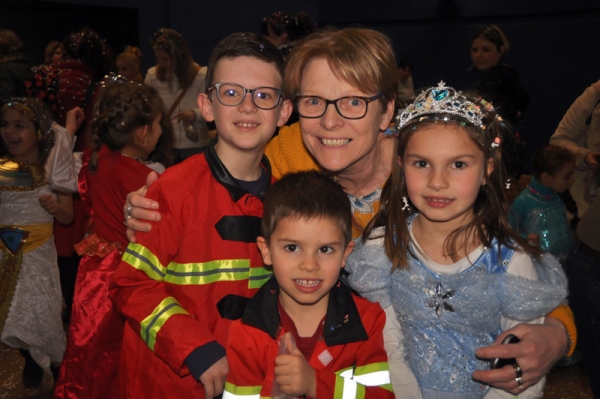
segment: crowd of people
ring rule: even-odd
[[[518,140],[513,129],[530,101],[515,69],[504,64],[510,45],[498,26],[484,26],[473,35],[470,58],[481,75],[473,90],[457,90],[444,82],[420,92],[414,90],[409,59],[396,60],[389,38],[377,31],[363,28],[317,29],[307,15],[277,12],[263,21],[260,33],[233,33],[216,44],[205,67],[194,61],[182,35],[173,29],[160,28],[150,40],[157,64],[144,74],[140,67],[141,51],[132,45],[114,59],[104,40],[88,27],[46,47],[44,64],[31,70],[22,55],[23,45],[14,32],[0,29],[0,131],[2,151],[0,161],[0,319],[1,343],[19,349],[25,358],[23,385],[37,387],[46,371],[54,376],[54,398],[141,398],[154,397],[293,398],[541,398],[548,369],[580,348],[594,394],[600,395],[597,374],[600,261],[600,242],[593,228],[600,220],[599,188],[600,82],[589,87],[567,112],[548,144],[534,154],[532,179],[513,202],[505,190],[521,173],[522,159],[513,157]]]

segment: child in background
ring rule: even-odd
[[[351,238],[352,226],[350,202],[342,187],[318,171],[286,175],[267,191],[262,222],[262,235],[257,241],[265,264],[273,267],[274,278],[265,283],[251,300],[242,319],[232,324],[227,345],[227,356],[230,368],[223,398],[252,397],[274,397],[273,387],[289,397],[333,398],[337,397],[352,398],[366,397],[393,398],[386,355],[383,345],[384,312],[379,305],[353,295],[348,286],[338,277],[354,244]],[[285,339],[286,333],[294,338],[295,345],[287,355],[278,353],[278,342]]]
[[[119,396],[118,369],[124,324],[124,319],[114,308],[108,296],[108,281],[119,263],[127,244],[125,229],[121,220],[122,204],[128,192],[142,184],[150,170],[163,171],[164,165],[147,161],[163,134],[162,123],[169,124],[161,99],[153,88],[131,82],[113,82],[106,88],[99,102],[99,111],[92,126],[94,141],[91,156],[87,156],[79,176],[79,190],[85,211],[91,218],[92,227],[83,241],[76,245],[76,250],[82,258],[77,275],[67,349],[54,394],[54,398],[115,398]]]
[[[215,48],[209,59],[207,75],[207,92],[200,95],[198,103],[206,120],[215,122],[219,134],[204,152],[168,169],[151,187],[146,196],[160,203],[162,222],[153,224],[151,232],[139,234],[135,243],[130,244],[111,282],[111,296],[117,308],[126,318],[121,364],[121,397],[131,398],[166,397],[213,397],[221,394],[229,368],[225,353],[225,345],[231,321],[240,317],[248,300],[272,274],[264,267],[256,244],[263,208],[262,196],[272,180],[269,163],[263,153],[266,143],[290,115],[292,104],[282,96],[283,60],[275,47],[265,39],[251,33],[236,33],[222,40]]]
[[[61,316],[62,301],[53,233],[53,218],[62,223],[69,223],[73,216],[71,194],[56,192],[47,182],[53,180],[44,167],[54,140],[55,131],[63,129],[53,122],[50,110],[39,100],[31,98],[13,98],[2,106],[0,113],[0,133],[3,145],[8,154],[0,160],[0,321],[1,341],[8,346],[20,348],[25,360],[22,383],[28,388],[40,385],[45,369],[56,375],[65,350],[65,337]],[[81,109],[67,113],[67,135],[72,136],[81,122]],[[70,160],[70,149],[66,149]]]
[[[124,51],[117,56],[116,63],[118,69],[118,73],[128,80],[133,82],[140,83],[144,81],[140,68],[142,57],[141,51],[138,47],[132,46],[126,46]]]
[[[379,301],[383,309],[392,305],[400,324],[407,360],[419,386],[423,398],[512,398],[513,394],[480,384],[472,378],[473,371],[487,368],[489,362],[476,358],[476,350],[494,343],[501,333],[520,322],[543,323],[544,315],[566,299],[566,280],[558,262],[551,256],[530,245],[511,229],[506,218],[508,207],[503,190],[504,173],[499,150],[505,127],[489,103],[454,90],[442,83],[424,92],[399,117],[398,162],[382,195],[380,214],[365,230],[366,244],[358,246],[348,260],[351,286],[371,300]],[[509,389],[521,393],[524,372],[514,359],[507,367],[515,371],[515,385]],[[519,397],[542,397],[543,380],[522,393]],[[394,375],[392,369],[392,381],[409,377]],[[384,225],[383,230],[373,228],[378,222]]]
[[[532,161],[532,177],[530,182],[514,201],[510,208],[509,219],[511,225],[521,236],[541,249],[554,255],[564,267],[567,256],[573,242],[573,237],[567,217],[565,203],[561,200],[560,195],[571,187],[574,181],[573,176],[575,168],[575,156],[567,149],[553,145],[547,145],[537,150]]]

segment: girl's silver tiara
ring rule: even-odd
[[[455,115],[462,121],[467,122],[482,129],[486,129],[483,122],[484,112],[494,111],[492,104],[482,99],[478,100],[478,104],[471,102],[461,91],[456,91],[454,88],[446,86],[445,82],[441,81],[437,87],[430,88],[422,92],[402,113],[397,116],[397,120],[398,132],[406,126],[419,121],[428,120],[432,120],[449,121],[453,119],[448,115]],[[480,107],[484,107],[483,111]]]

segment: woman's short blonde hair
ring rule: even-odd
[[[383,93],[381,101],[383,106],[396,98],[398,77],[396,63],[392,47],[387,36],[377,31],[359,28],[349,28],[335,31],[324,31],[311,34],[297,47],[293,50],[288,59],[284,80],[284,88],[287,98],[294,99],[299,93],[303,72],[307,64],[314,59],[326,59],[330,68],[336,77],[347,82],[364,93],[374,94]]]

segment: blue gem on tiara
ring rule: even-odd
[[[433,120],[437,120],[440,114],[447,114],[456,116],[458,120],[455,122],[466,122],[483,129],[485,127],[483,123],[483,112],[493,110],[492,104],[482,101],[483,109],[469,100],[462,92],[447,86],[442,80],[437,87],[430,88],[419,94],[413,103],[409,105],[402,113],[397,116],[397,124],[398,130],[416,121],[429,118]],[[450,121],[447,117],[442,119],[446,121]]]
[[[446,97],[448,96],[448,90],[438,90],[434,89],[431,93],[432,93],[433,97],[436,101],[440,101]]]

